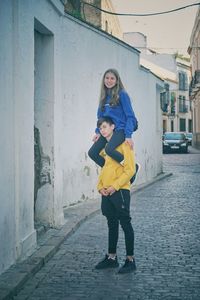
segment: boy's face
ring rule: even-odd
[[[114,124],[110,125],[109,123],[105,122],[103,122],[100,127],[99,129],[102,136],[106,138],[107,139],[111,138],[111,137],[113,133],[113,129],[114,131],[115,126]]]

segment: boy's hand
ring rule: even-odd
[[[111,195],[115,193],[117,191],[111,186],[107,188],[107,194]]]
[[[134,146],[134,143],[132,139],[130,138],[126,138],[125,141],[125,143],[129,145],[132,150]]]
[[[92,140],[94,142],[95,142],[100,138],[100,134],[95,134]]]
[[[100,190],[99,189],[99,193],[104,196],[108,196],[108,194],[107,189],[103,188]]]

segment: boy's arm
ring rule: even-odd
[[[124,162],[123,172],[121,175],[112,185],[115,190],[119,190],[124,184],[128,183],[134,174],[135,172],[135,163],[134,152],[131,150],[129,145],[125,144],[123,144],[123,148]]]
[[[102,171],[101,169],[99,176],[98,175],[97,187],[98,192],[99,191],[104,188],[102,181]]]
[[[102,179],[102,172],[100,172],[100,174],[98,178],[97,186],[97,190],[100,191],[103,187],[104,189],[103,185],[101,177]],[[101,156],[105,159],[106,155],[104,148],[99,154]]]

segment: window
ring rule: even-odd
[[[190,118],[188,121],[188,132],[192,132],[192,120]]]
[[[180,140],[185,138],[185,134],[183,133],[165,133],[164,135],[164,139],[169,140]]]
[[[179,112],[182,113],[187,113],[188,111],[188,105],[186,105],[186,100],[185,96],[183,96],[179,95]]]
[[[180,118],[180,131],[181,131],[185,132],[186,130],[186,120],[182,118]]]
[[[165,84],[164,86],[165,90],[164,92],[160,94],[161,108],[163,112],[168,112],[168,108],[170,100],[169,98],[170,98],[169,88],[169,84]]]
[[[180,71],[179,74],[179,90],[183,90],[184,91],[188,90],[188,80],[187,73],[182,71]]]
[[[169,84],[165,83],[164,86],[166,92],[165,97],[166,104],[170,105],[169,104],[169,100],[170,102],[169,96],[170,98],[169,89]]]
[[[175,92],[171,92],[171,114],[175,114],[175,106],[176,96]]]
[[[174,130],[174,122],[175,121],[171,120],[171,132],[175,131]]]

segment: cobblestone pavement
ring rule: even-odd
[[[94,299],[132,299],[144,300],[148,299],[155,300],[200,300],[200,155],[196,150],[192,153],[186,154],[167,154],[163,156],[166,172],[173,172],[173,176],[158,182],[136,193],[132,198],[132,220],[135,232],[135,253],[137,265],[137,272],[125,275],[117,274],[117,269],[103,270],[95,270],[94,266],[103,256],[106,252],[107,246],[107,231],[105,219],[99,214],[84,222],[78,230],[65,241],[52,259],[32,278],[28,281],[24,287],[14,299],[18,300],[27,299],[33,300]],[[125,251],[123,234],[121,231],[118,248],[119,263],[123,263]]]

